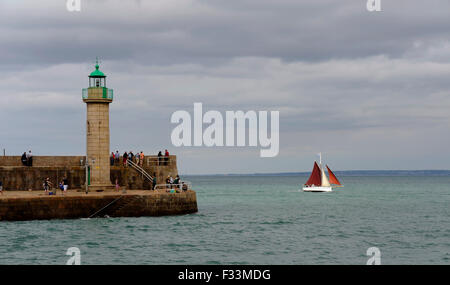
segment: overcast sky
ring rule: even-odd
[[[450,169],[450,1],[381,0],[383,12],[367,12],[365,0],[296,0],[154,0],[150,1],[82,0],[82,12],[67,12],[65,0],[0,0],[0,146],[10,155],[18,155],[31,148],[35,155],[81,155],[85,153],[85,105],[81,99],[81,89],[88,86],[88,75],[94,68],[95,56],[101,57],[101,70],[108,76],[107,85],[115,91],[115,98],[110,107],[111,148],[120,152],[132,150],[153,154],[166,148],[177,155],[181,174],[278,172],[310,171],[317,152],[322,151],[326,162],[335,170],[364,169]],[[259,158],[259,148],[173,147],[169,136],[176,125],[170,123],[171,114],[179,109],[193,113],[193,102],[202,102],[204,111],[280,110],[280,152],[276,158]]]

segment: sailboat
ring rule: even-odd
[[[313,169],[311,174],[307,182],[303,186],[303,191],[308,192],[333,192],[332,187],[343,187],[335,175],[327,165],[326,166],[329,175],[329,179],[328,179],[322,166],[322,157],[320,152],[319,155],[320,157],[319,166],[315,160],[314,164]]]

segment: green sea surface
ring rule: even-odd
[[[65,264],[69,258],[66,254],[68,247],[77,247],[81,250],[81,264],[365,264],[369,258],[366,254],[368,247],[378,247],[381,253],[381,264],[450,264],[450,176],[340,176],[345,187],[336,189],[334,193],[307,193],[298,191],[307,178],[303,176],[193,176],[185,178],[192,182],[197,194],[199,212],[195,214],[164,217],[116,218],[12,222],[0,222],[0,264]]]

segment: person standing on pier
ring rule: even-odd
[[[47,177],[44,181],[44,183],[43,184],[45,193],[49,193],[48,192],[52,184],[50,181],[49,177]]]
[[[162,156],[162,152],[160,151],[159,150],[157,157],[158,155],[158,166],[161,165]]]
[[[131,150],[128,154],[128,160],[133,161],[134,157],[134,155],[132,151]]]
[[[153,186],[152,184],[152,190],[155,190],[155,188],[157,184],[156,172],[155,174],[154,172],[152,182]]]
[[[127,166],[127,162],[128,156],[127,152],[125,151],[123,155],[123,166],[126,167]]]
[[[111,152],[110,161],[110,165],[113,166],[114,164],[114,152]]]
[[[26,156],[27,160],[27,165],[31,167],[32,165],[33,158],[31,150],[30,149]]]
[[[116,150],[115,157],[115,163],[118,164],[119,164],[120,160],[120,155],[118,150]]]
[[[164,159],[165,161],[164,165],[168,165],[169,157],[169,153],[167,149],[165,151],[165,158]]]
[[[138,166],[139,165],[140,155],[138,151],[135,156],[135,162]]]
[[[166,188],[171,189],[173,188],[173,179],[169,174],[166,179]]]
[[[143,167],[144,155],[143,151],[141,151],[140,154],[140,166]]]
[[[21,161],[23,165],[23,166],[27,166],[28,162],[27,159],[27,155],[25,151],[21,157]]]

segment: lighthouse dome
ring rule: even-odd
[[[103,72],[99,70],[99,65],[98,62],[95,66],[96,70],[95,70],[88,76],[91,77],[106,77],[106,76]]]

